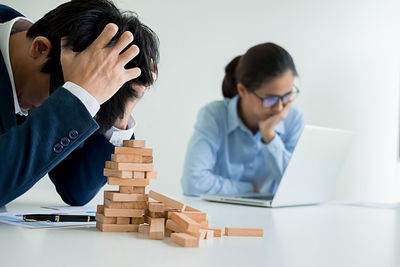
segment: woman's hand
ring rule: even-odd
[[[291,105],[291,103],[290,102],[285,105],[281,111],[273,115],[262,121],[259,121],[258,126],[259,124],[259,129],[261,133],[263,141],[267,144],[270,143],[275,136],[275,128],[278,123],[284,119],[285,119],[290,109]]]

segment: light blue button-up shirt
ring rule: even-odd
[[[181,184],[186,195],[214,194],[236,194],[253,192],[253,184],[263,193],[274,194],[304,126],[304,118],[302,113],[296,106],[292,106],[286,118],[275,126],[276,135],[269,144],[264,144],[260,131],[254,135],[244,124],[239,117],[237,108],[239,97],[212,102],[201,109],[198,115],[194,133],[189,142],[187,149]]]

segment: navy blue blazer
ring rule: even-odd
[[[105,161],[110,160],[110,156],[113,152],[114,146],[102,135],[96,132],[99,127],[81,101],[63,87],[57,88],[42,105],[30,112],[28,117],[23,123],[17,124],[11,84],[3,58],[0,52],[0,207],[6,204],[26,192],[41,178],[47,173],[64,202],[71,205],[84,205],[92,199],[106,182],[103,171]],[[19,12],[0,4],[0,23],[10,20],[17,16],[22,16]]]

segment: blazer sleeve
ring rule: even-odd
[[[102,135],[97,132],[91,136],[59,164],[49,173],[50,178],[56,187],[57,191],[65,203],[76,206],[81,206],[87,204],[98,192],[104,185],[108,179],[103,174],[103,170],[105,166],[105,161],[109,161],[114,150],[114,146]],[[131,138],[134,139],[134,134]]]
[[[59,87],[42,105],[32,111],[26,121],[19,125],[12,126],[6,133],[0,133],[0,206],[4,205],[16,198],[28,190],[41,178],[61,162],[73,151],[98,129],[99,126],[89,113],[81,101],[63,87]]]

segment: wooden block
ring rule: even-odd
[[[202,227],[203,228],[208,227],[208,221],[206,220],[204,221],[199,222],[201,228]]]
[[[106,168],[105,167],[103,174],[105,176],[113,177],[124,178],[132,178],[132,172],[130,171],[123,171],[114,169]]]
[[[150,231],[150,225],[146,224],[140,224],[138,230],[139,233],[144,233],[148,234]]]
[[[132,217],[131,220],[131,224],[133,224],[137,225],[145,223],[145,218],[143,217]]]
[[[167,218],[168,216],[167,212],[152,212],[150,211],[146,214],[150,217],[155,218]]]
[[[207,214],[203,212],[185,211],[179,213],[184,214],[195,221],[199,223],[204,223],[202,222],[207,221]],[[169,218],[172,213],[171,212],[168,214]],[[150,206],[150,203],[149,204]]]
[[[132,174],[132,178],[139,179],[144,179],[145,177],[145,172],[139,171],[133,171]]]
[[[184,210],[185,211],[190,211],[201,212],[201,211],[190,206],[186,206]]]
[[[168,229],[163,230],[165,231],[165,237],[170,237],[173,232],[174,231],[172,231]]]
[[[222,228],[218,228],[206,227],[205,228],[201,227],[201,229],[206,230],[212,230],[214,234],[214,237],[222,237]]]
[[[205,233],[206,232],[201,232],[200,230],[195,232],[188,232],[188,231],[184,229],[184,227],[169,219],[168,219],[166,223],[166,229],[168,229],[174,232],[182,233],[186,233],[190,235],[200,239],[204,239]]]
[[[261,228],[241,228],[225,227],[225,235],[228,236],[246,236],[263,237],[263,229]]]
[[[127,209],[139,209],[146,210],[147,208],[147,202],[145,201],[137,201],[135,202],[120,202],[122,203],[122,207],[120,208]]]
[[[119,209],[122,208],[122,202],[112,201],[108,199],[104,199],[104,206],[107,208],[115,208]]]
[[[172,208],[178,209],[183,211],[186,205],[183,203],[177,201],[166,196],[151,190],[150,191],[148,196],[151,198],[160,202],[162,202],[166,205]]]
[[[144,212],[143,210],[137,209],[117,209],[105,208],[104,211],[104,215],[110,217],[139,217],[143,216]]]
[[[137,232],[138,230],[138,225],[126,224],[127,225],[121,224],[105,224],[98,222],[96,222],[96,226],[100,231],[107,232]]]
[[[140,148],[122,147],[115,147],[115,154],[132,154],[146,156],[152,156],[153,152],[153,150],[149,148]]]
[[[145,140],[123,140],[123,146],[126,147],[132,147],[141,148],[145,148],[146,144]]]
[[[130,218],[128,217],[117,217],[117,222],[115,223],[120,224],[130,224]]]
[[[117,222],[117,218],[115,217],[107,217],[103,215],[105,214],[97,213],[96,214],[96,222],[98,222],[106,224],[116,224]]]
[[[214,236],[214,231],[212,230],[203,230],[206,232],[205,239],[212,239]]]
[[[191,232],[198,232],[200,228],[200,225],[196,222],[187,216],[183,214],[176,212],[172,212],[170,219],[174,221],[180,225],[183,226],[186,231]]]
[[[143,156],[139,155],[129,154],[112,154],[111,157],[111,161],[116,162],[136,163],[144,163],[143,160]]]
[[[104,214],[104,205],[97,205],[97,213],[101,213]]]
[[[122,171],[136,171],[149,172],[154,170],[154,165],[151,163],[128,163],[120,162],[106,161],[106,168],[109,169],[117,170]],[[121,176],[116,176],[119,177]],[[121,177],[124,178],[126,177]]]
[[[104,191],[104,198],[107,199],[114,201],[130,202],[135,201],[146,201],[148,200],[148,196],[144,194],[125,194],[114,191]]]
[[[148,179],[156,179],[157,177],[157,172],[153,171],[148,171],[150,172],[145,172],[145,178]]]
[[[149,202],[148,207],[149,211],[152,212],[164,212],[165,210],[164,204],[161,202]]]
[[[171,242],[183,247],[199,247],[199,239],[196,238],[185,233],[172,233],[171,236]]]
[[[153,163],[153,156],[142,156],[142,160],[141,163]]]
[[[165,220],[164,218],[161,218],[157,219],[153,219],[150,225],[149,235],[150,239],[155,240],[159,240],[164,239],[165,234],[164,231],[165,227],[164,224]]]
[[[129,186],[145,187],[145,186],[149,185],[149,180],[147,179],[136,179],[126,178],[112,177],[108,177],[108,184],[110,185]]]

